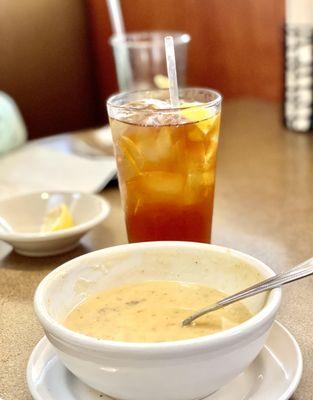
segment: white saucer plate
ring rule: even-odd
[[[202,400],[286,400],[290,398],[296,389],[301,379],[303,364],[301,351],[295,339],[284,326],[276,321],[273,326],[265,346],[253,363],[241,374],[227,385],[212,395]],[[111,400],[111,398],[88,387],[66,369],[62,364],[48,340],[45,336],[35,347],[29,359],[27,370],[27,380],[30,391],[35,400]]]

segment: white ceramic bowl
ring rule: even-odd
[[[13,246],[16,252],[24,255],[37,257],[48,256],[62,253],[71,250],[77,245],[80,238],[91,229],[103,221],[109,213],[110,209],[109,203],[99,196],[91,194],[87,194],[76,192],[36,192],[12,197],[0,201],[0,239],[5,241]],[[41,233],[40,229],[46,214],[51,208],[65,202],[73,216],[75,226],[64,230],[48,233]]]
[[[132,282],[166,279],[200,283],[219,289],[229,294],[262,279],[273,275],[273,271],[263,263],[243,253],[217,246],[187,242],[148,242],[113,247],[87,254],[66,263],[49,274],[40,284],[36,291],[34,303],[36,313],[46,333],[47,337],[68,369],[85,383],[117,399],[134,400],[187,400],[200,399],[215,391],[239,374],[251,363],[261,350],[274,320],[281,298],[281,289],[275,289],[268,295],[264,293],[244,301],[251,311],[256,314],[250,319],[238,326],[228,330],[208,336],[185,340],[159,343],[130,343],[101,340],[76,333],[63,327],[62,322],[69,311],[88,296],[104,289]]]

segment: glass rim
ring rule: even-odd
[[[115,104],[115,102],[127,95],[144,94],[144,93],[159,92],[163,93],[165,92],[169,93],[169,89],[162,89],[140,90],[119,92],[112,95],[108,98],[106,103],[108,107],[116,109],[138,112],[145,112],[149,111],[149,113],[168,112],[176,112],[187,109],[191,108],[206,107],[213,107],[217,105],[221,104],[223,98],[221,94],[217,91],[213,89],[209,88],[199,87],[186,87],[179,89],[179,92],[186,90],[196,90],[212,94],[216,97],[214,99],[200,104],[188,105],[183,106],[154,109],[139,109],[135,107]]]
[[[169,35],[173,36],[175,46],[189,43],[192,37],[188,33],[179,31],[153,30],[148,31],[136,31],[123,34],[113,34],[109,39],[109,43],[112,47],[123,44],[129,48],[136,47],[151,47],[152,44],[156,45],[156,41],[150,40],[155,37],[156,38],[164,39],[164,37]],[[163,40],[159,42],[163,45]],[[146,39],[143,38],[146,37]]]

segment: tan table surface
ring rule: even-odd
[[[280,105],[254,100],[236,100],[224,103],[223,120],[218,165],[213,234],[213,243],[228,246],[248,253],[259,258],[277,270],[282,270],[313,255],[313,134],[297,134],[284,131],[281,126]],[[25,376],[27,360],[33,348],[44,334],[33,313],[32,300],[35,288],[44,276],[63,262],[89,251],[126,242],[126,238],[118,190],[113,186],[103,192],[113,208],[107,220],[84,238],[78,248],[64,255],[49,258],[33,259],[17,255],[6,245],[0,243],[0,397],[6,400],[27,400],[32,399],[27,389]],[[308,278],[285,288],[279,319],[295,336],[301,347],[304,358],[304,375],[293,400],[313,400],[313,278]]]

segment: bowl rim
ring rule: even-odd
[[[275,274],[271,268],[261,261],[238,250],[216,245],[194,242],[172,241],[160,241],[156,242],[146,242],[127,244],[110,247],[85,254],[75,258],[63,264],[51,272],[41,281],[36,290],[34,298],[34,308],[38,319],[43,326],[45,331],[66,342],[79,347],[79,350],[94,350],[98,352],[103,352],[126,353],[130,355],[133,353],[147,355],[147,354],[170,353],[175,353],[188,350],[195,351],[204,347],[219,348],[240,336],[240,340],[251,335],[252,332],[258,330],[264,323],[272,318],[273,320],[281,301],[281,288],[273,289],[269,294],[266,304],[259,312],[243,323],[224,331],[205,336],[182,340],[162,342],[127,342],[99,339],[81,334],[64,327],[63,325],[50,316],[44,304],[44,297],[45,291],[52,281],[64,276],[64,272],[68,272],[77,267],[81,266],[80,261],[102,254],[114,254],[131,250],[145,250],[159,248],[167,248],[171,247],[190,248],[207,249],[221,253],[229,253],[239,259],[246,262],[265,274],[269,277]]]
[[[69,195],[72,197],[81,196],[81,198],[88,197],[95,200],[101,207],[99,212],[94,217],[83,223],[77,224],[74,226],[64,230],[52,232],[18,232],[14,231],[12,232],[0,231],[0,239],[8,242],[13,241],[25,242],[34,241],[43,241],[64,238],[76,235],[87,231],[102,222],[108,215],[111,209],[109,202],[104,198],[98,195],[94,194],[77,191],[67,191],[49,190],[47,191],[33,191],[5,198],[0,200],[0,204],[15,199],[21,199],[35,195],[40,196],[44,194],[53,195]]]

